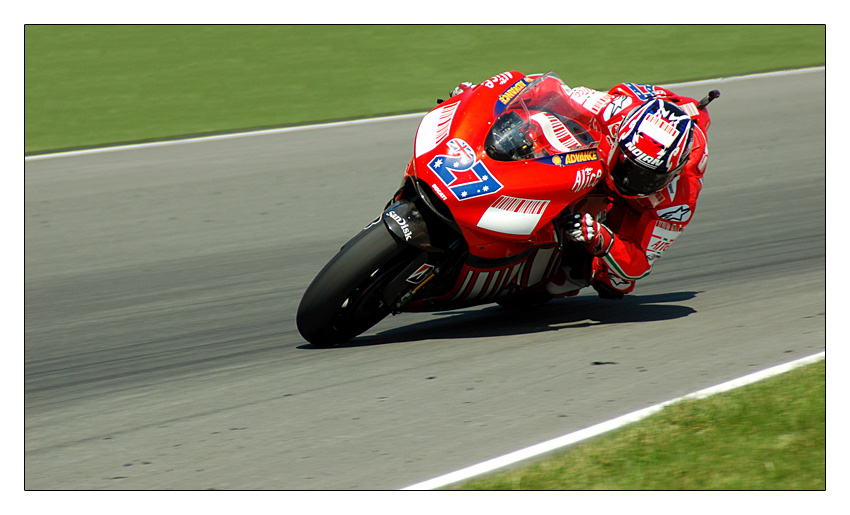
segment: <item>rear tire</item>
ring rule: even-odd
[[[384,286],[397,275],[410,259],[413,249],[395,239],[384,224],[379,222],[369,226],[347,243],[321,271],[306,290],[299,306],[296,319],[298,330],[307,341],[318,347],[329,347],[346,341],[362,333],[376,324],[391,312],[392,307],[384,302],[382,295]]]

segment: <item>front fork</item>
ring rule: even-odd
[[[433,245],[427,225],[418,207],[410,200],[400,199],[390,204],[385,210],[381,218],[388,229],[398,240],[407,244],[419,251],[406,267],[384,288],[383,297],[385,302],[392,307],[394,314],[399,313],[405,304],[412,300],[425,286],[431,283],[439,274],[447,269],[461,241],[460,237],[446,249],[439,248]]]

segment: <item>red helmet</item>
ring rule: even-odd
[[[682,170],[689,157],[692,148],[694,123],[684,111],[673,103],[658,99],[654,99],[643,103],[631,111],[621,123],[617,136],[617,144],[619,154],[606,175],[606,183],[624,197],[634,198],[650,195],[666,187]]]

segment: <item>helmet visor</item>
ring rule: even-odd
[[[650,195],[660,190],[669,184],[677,174],[675,173],[662,173],[643,167],[621,152],[617,164],[612,171],[612,177],[617,188],[623,195],[632,196]]]

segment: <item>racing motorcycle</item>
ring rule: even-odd
[[[607,200],[590,194],[603,175],[596,149],[602,134],[594,120],[582,115],[576,104],[594,101],[585,88],[570,89],[553,72],[530,77],[510,70],[441,102],[423,117],[415,135],[414,154],[405,171],[401,185],[380,216],[345,244],[309,285],[299,305],[296,320],[300,334],[316,347],[339,345],[369,329],[391,313],[451,310],[494,302],[507,307],[540,304],[551,299],[544,286],[560,267],[566,248],[561,229],[562,220],[573,212],[590,212],[602,221]]]

